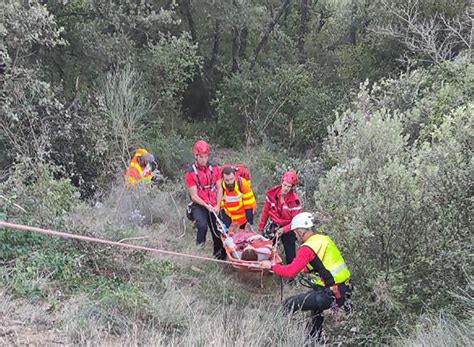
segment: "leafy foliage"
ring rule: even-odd
[[[75,204],[74,190],[68,179],[55,180],[54,175],[59,169],[51,165],[31,161],[26,158],[13,168],[8,179],[0,185],[0,191],[3,198],[0,202],[0,210],[4,212],[9,220],[32,225],[58,227],[63,226],[64,218],[72,209]],[[0,234],[1,243],[0,248],[1,259],[4,261],[29,252],[39,240],[47,240],[40,236],[27,233],[14,232],[2,230]]]
[[[472,253],[469,231],[472,219],[468,212],[473,206],[469,187],[473,171],[472,152],[472,104],[468,95],[461,107],[442,105],[451,111],[443,114],[429,113],[422,124],[418,123],[420,137],[410,141],[409,133],[413,124],[404,120],[421,111],[421,107],[433,103],[432,94],[416,99],[416,104],[406,110],[387,109],[387,104],[399,99],[408,89],[398,89],[398,94],[391,93],[387,99],[368,96],[363,87],[358,104],[342,114],[331,128],[331,133],[326,143],[325,154],[333,166],[321,182],[316,197],[322,209],[332,214],[335,229],[329,232],[335,234],[354,265],[354,273],[362,291],[374,300],[363,304],[379,308],[364,319],[370,320],[383,318],[388,324],[402,329],[408,327],[409,313],[418,314],[423,309],[448,309],[460,315],[463,311],[462,305],[454,305],[447,294],[454,282],[462,287],[473,272],[468,263]],[[436,79],[448,89],[464,88],[463,82],[450,80],[448,75],[437,74]],[[387,83],[388,89],[375,87],[375,93],[387,95],[393,82]],[[413,82],[419,77],[415,74],[399,82]],[[437,127],[432,124],[434,117],[443,119]],[[465,69],[471,69],[470,65],[460,64]],[[463,259],[467,262],[460,266],[459,259]],[[440,100],[436,98],[436,105],[440,105]]]
[[[84,0],[50,1],[7,1],[0,29],[0,152],[1,219],[67,229],[113,239],[131,238],[196,253],[182,213],[186,192],[182,180],[182,170],[191,158],[191,143],[200,137],[233,150],[218,149],[218,158],[228,163],[243,162],[251,166],[253,186],[260,202],[266,189],[279,182],[283,171],[297,169],[302,183],[298,189],[308,210],[318,205],[323,216],[334,223],[326,230],[341,245],[356,282],[356,310],[349,325],[334,325],[330,335],[345,337],[343,343],[392,343],[392,335],[413,330],[420,313],[446,311],[464,322],[463,300],[453,300],[453,282],[461,293],[468,292],[472,275],[472,122],[474,86],[472,56],[472,4],[465,1],[255,1],[127,1]],[[255,344],[303,344],[300,328],[293,336],[286,320],[268,316],[244,289],[225,282],[229,274],[220,271],[184,270],[171,262],[157,262],[139,253],[123,253],[2,230],[0,234],[0,273],[7,293],[46,302],[67,317],[60,322],[75,343],[103,342],[104,333],[136,338],[136,344],[207,344],[249,343],[248,333],[255,337]],[[166,178],[160,187],[124,190],[122,177],[131,153],[139,146],[153,151]],[[73,295],[68,304],[55,290]],[[242,319],[229,324],[229,311]],[[230,331],[233,340],[221,337]]]

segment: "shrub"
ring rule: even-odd
[[[294,122],[295,116],[302,101],[302,97],[310,86],[310,75],[302,65],[284,65],[273,70],[261,67],[253,68],[249,65],[244,67],[242,72],[233,74],[225,80],[214,101],[217,107],[218,116],[217,131],[225,146],[236,147],[242,144],[249,146],[260,143],[271,135],[275,138],[277,143],[286,147],[291,147],[294,140],[296,127]]]
[[[314,192],[318,189],[319,181],[323,174],[323,166],[319,158],[315,157],[310,159],[289,158],[285,159],[284,162],[276,167],[273,176],[274,180],[277,184],[281,183],[281,178],[285,171],[294,170],[298,173],[299,183],[296,189],[298,194],[303,201],[305,210],[314,207]]]
[[[103,90],[100,92],[100,100],[104,117],[109,123],[109,128],[112,136],[108,141],[112,147],[109,153],[115,155],[117,159],[122,161],[123,166],[127,167],[129,159],[135,148],[139,148],[142,143],[142,138],[145,127],[144,119],[148,116],[152,109],[152,105],[146,98],[141,95],[140,88],[141,75],[128,66],[123,69],[108,74],[103,86]]]
[[[409,336],[405,338],[394,339],[393,345],[397,346],[447,346],[466,346],[472,344],[474,337],[472,331],[473,331],[472,322],[464,322],[452,317],[440,315],[432,317],[429,316],[421,317],[414,332]]]
[[[426,99],[416,99],[415,105],[404,111],[388,111],[385,104],[378,106],[369,98],[371,107],[352,109],[341,115],[331,128],[325,149],[325,159],[334,165],[322,180],[315,196],[320,208],[333,216],[333,227],[325,230],[336,239],[353,271],[353,277],[361,294],[359,305],[364,308],[361,317],[366,328],[380,322],[376,335],[390,332],[395,328],[400,331],[408,329],[414,317],[427,308],[435,310],[443,309],[462,316],[463,306],[452,302],[447,294],[453,283],[464,285],[472,269],[468,265],[472,248],[469,233],[472,218],[469,212],[472,208],[469,187],[474,169],[472,159],[473,105],[469,103],[456,107],[446,106],[450,111],[445,113],[436,127],[429,117],[420,126],[419,138],[411,140],[406,120],[433,97],[429,94]],[[458,89],[458,81],[444,88]],[[398,99],[394,94],[389,100]],[[388,323],[381,326],[380,321]]]
[[[0,199],[0,208],[8,218],[9,221],[22,223],[37,226],[58,227],[63,226],[65,217],[75,205],[76,198],[74,196],[75,190],[67,179],[55,179],[54,175],[61,170],[51,164],[33,161],[27,158],[23,158],[20,162],[12,167],[10,175],[6,181],[0,184],[0,194],[7,199]],[[26,252],[33,246],[46,238],[37,234],[17,231],[1,230],[0,235],[0,249],[1,258],[5,260]]]

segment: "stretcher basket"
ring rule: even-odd
[[[233,267],[240,271],[245,272],[262,272],[262,268],[260,266],[260,261],[249,261],[243,260],[233,257],[232,252],[230,248],[226,246],[225,241],[226,236],[221,235],[221,237],[228,259],[232,264]],[[273,263],[279,264],[282,263],[282,260],[276,248],[277,247],[272,247],[271,255],[269,260]]]

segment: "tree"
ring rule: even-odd
[[[461,316],[465,310],[462,304],[455,304],[447,294],[455,283],[461,287],[467,286],[473,270],[464,261],[469,262],[472,245],[470,233],[472,201],[469,197],[474,169],[471,156],[473,123],[472,89],[464,89],[473,67],[465,58],[453,63],[444,63],[438,68],[413,72],[396,80],[388,80],[369,91],[363,86],[352,107],[339,116],[331,128],[325,147],[325,159],[330,169],[321,181],[315,198],[321,209],[333,216],[332,227],[325,231],[335,237],[344,249],[356,280],[364,298],[360,304],[369,308],[363,318],[365,327],[382,321],[386,322],[381,331],[410,329],[414,317],[426,309],[445,310]],[[443,104],[441,119],[434,111]],[[414,119],[421,131],[413,133]],[[459,99],[456,90],[468,93]],[[451,95],[452,98],[441,99],[441,95]]]
[[[442,12],[437,12],[433,15],[424,19],[418,1],[406,1],[399,4],[384,3],[385,7],[392,18],[388,25],[383,25],[375,29],[378,33],[392,37],[403,43],[412,53],[421,55],[428,61],[437,64],[452,59],[458,55],[462,50],[467,49],[472,59],[472,53],[474,38],[474,5],[471,1],[469,5],[465,5],[463,13],[452,16]]]

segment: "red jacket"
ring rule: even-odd
[[[258,230],[263,231],[269,217],[271,217],[274,223],[283,228],[286,233],[291,231],[291,219],[302,211],[302,204],[300,198],[295,192],[291,191],[285,196],[283,204],[280,203],[280,199],[281,185],[269,189],[266,194],[266,199],[262,213]]]
[[[310,263],[316,258],[316,254],[314,252],[310,247],[306,246],[302,246],[291,263],[287,265],[276,264],[271,267],[272,271],[279,276],[287,278],[294,278],[302,271],[306,273],[309,271],[306,266]]]
[[[204,167],[199,166],[196,164],[191,165],[185,173],[185,183],[188,188],[193,186],[197,186],[197,192],[198,196],[208,204],[215,206],[217,203],[217,191],[216,182],[221,179],[221,171],[219,166],[212,165],[212,174],[211,171],[211,164]]]

